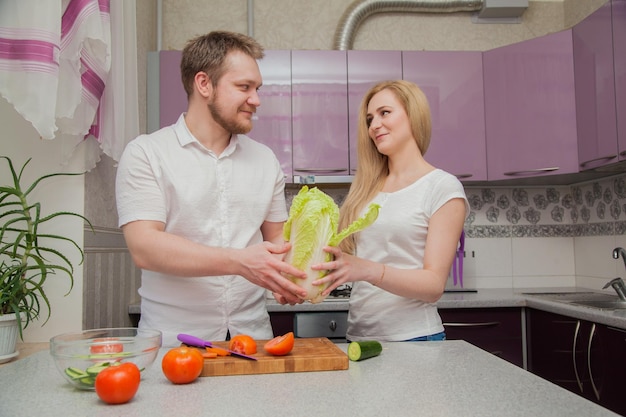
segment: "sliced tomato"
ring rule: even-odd
[[[214,359],[218,357],[218,354],[214,352],[206,351],[204,352],[202,352],[202,354],[203,358],[208,359]]]
[[[118,353],[123,352],[124,348],[123,344],[119,342],[118,338],[113,337],[111,338],[97,338],[93,340],[93,343],[90,347],[90,354],[114,353]]]
[[[221,348],[217,347],[205,347],[206,351],[210,353],[215,353],[217,357],[218,356],[229,356],[230,354],[228,350],[226,349]]]
[[[274,338],[265,343],[264,348],[269,354],[277,356],[282,356],[287,354],[291,352],[294,346],[295,340],[293,331],[288,333]]]
[[[247,355],[251,355],[257,353],[257,345],[255,340],[251,336],[243,334],[239,334],[233,337],[232,337],[229,343],[229,350],[239,353]]]

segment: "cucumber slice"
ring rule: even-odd
[[[73,367],[69,367],[65,369],[66,376],[67,374],[71,379],[75,380],[87,377],[89,376],[86,372],[78,368]]]
[[[79,380],[81,384],[82,384],[89,387],[93,387],[95,383],[95,377],[91,376],[87,376],[89,377],[82,378]]]
[[[95,376],[103,370],[111,365],[110,362],[104,362],[96,365],[91,366],[86,369],[86,373],[90,376]]]
[[[351,342],[348,347],[348,356],[350,360],[355,361],[359,361],[374,357],[379,355],[382,351],[382,346],[380,342],[372,340],[368,341],[359,341]]]

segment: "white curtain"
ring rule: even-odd
[[[66,162],[87,171],[95,167],[103,151],[117,161],[127,142],[139,134],[138,120],[136,30],[136,0],[21,0],[17,1],[0,1],[0,95],[6,98],[25,119],[32,123],[42,139],[60,140]]]

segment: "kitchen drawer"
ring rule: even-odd
[[[347,318],[348,314],[345,310],[341,312],[325,312],[303,313],[296,313],[294,321],[294,333],[296,337],[317,337],[340,338],[345,338],[347,330]]]
[[[464,340],[520,367],[524,367],[524,357],[522,323],[522,314],[520,308],[465,308],[461,309],[440,309],[439,313],[442,319],[447,340]]]
[[[448,339],[452,339],[457,334],[467,334],[469,330],[473,336],[477,338],[495,338],[499,339],[508,338],[521,338],[522,329],[521,312],[519,308],[465,308],[461,309],[440,309],[439,313],[442,319]]]

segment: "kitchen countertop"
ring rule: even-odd
[[[112,406],[102,403],[94,392],[77,390],[67,384],[56,368],[48,351],[42,351],[0,367],[1,414],[14,417],[42,415],[64,417],[94,415],[101,417],[114,416],[201,416],[205,415],[262,416],[290,415],[295,416],[412,416],[416,415],[447,416],[561,416],[565,415],[612,416],[616,414],[463,341],[407,342],[383,343],[384,350],[380,356],[360,362],[349,362],[349,370],[337,371],[216,377],[203,377],[188,385],[173,385],[161,374],[160,361],[166,350],[162,349],[154,364],[147,369],[137,394],[128,404]],[[348,344],[338,344],[345,352]]]

